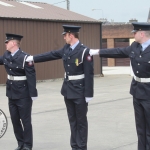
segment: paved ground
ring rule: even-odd
[[[134,116],[134,112],[132,102],[132,97],[129,93],[130,83],[132,79],[130,75],[130,71],[129,67],[114,68],[114,67],[109,68],[105,66],[103,69],[104,77],[94,77],[95,84],[94,89],[95,92],[93,101],[90,102],[88,108],[89,135],[88,142],[88,150],[137,150],[137,138],[136,134]],[[61,86],[63,81],[60,79],[58,79],[53,81],[51,80],[44,82],[39,82],[37,85],[39,96],[38,100],[34,101],[33,107],[32,118],[33,127],[34,135],[34,145],[33,150],[71,150],[69,143],[70,133],[69,124],[66,111],[65,105],[62,97],[60,93]],[[7,104],[7,99],[5,96],[5,86],[0,86],[0,92],[1,98],[0,103],[0,107],[5,113],[8,119],[8,123],[9,123],[7,131],[4,136],[0,140],[0,150],[14,150],[17,146],[13,131]]]

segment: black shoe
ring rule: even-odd
[[[33,149],[26,147],[22,147],[24,148],[20,150],[31,150]]]
[[[22,150],[23,146],[19,146],[14,150]]]

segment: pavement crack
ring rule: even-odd
[[[122,98],[114,100],[109,100],[104,102],[100,102],[92,104],[91,103],[88,107],[101,104],[109,103],[123,100],[131,99],[131,97],[125,97],[127,98]],[[35,115],[45,113],[54,112],[59,111],[66,110],[66,108],[61,108],[59,109],[47,110],[45,111],[32,113],[32,115]]]
[[[108,103],[119,101],[124,100],[130,99],[133,97],[125,97],[127,98],[122,98],[114,100],[109,100],[104,102],[100,102],[92,104],[91,103],[88,107],[92,106],[97,105]],[[38,112],[32,113],[32,115],[36,115],[46,113],[54,112],[66,110],[66,108],[61,108],[57,109],[49,110]],[[7,116],[7,118],[10,118],[10,116]]]
[[[116,147],[110,150],[116,150],[120,148],[126,147],[127,146],[132,145],[138,142],[137,141],[130,143],[117,147]]]
[[[92,104],[91,104],[88,106],[94,105],[106,103],[109,103],[123,100],[130,99],[133,97],[125,97],[127,98],[122,98],[113,100],[103,101],[105,102],[100,102]]]

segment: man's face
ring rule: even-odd
[[[64,33],[64,39],[68,45],[69,44],[71,43],[72,35],[70,33],[66,33],[65,35]]]
[[[144,31],[136,31],[138,32],[134,32],[134,37],[136,42],[141,43],[142,42],[142,38],[143,38]]]
[[[11,40],[5,43],[6,49],[6,50],[11,51],[16,44],[15,40]]]

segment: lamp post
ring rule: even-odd
[[[102,18],[104,18],[104,15],[103,10],[101,9],[97,9],[93,8],[92,11],[99,10],[101,10],[102,12]]]
[[[53,5],[65,2],[67,2],[67,10],[70,10],[70,1],[68,0],[63,0],[65,1],[61,1],[56,3],[51,4]]]
[[[102,22],[100,22],[100,49],[102,49]],[[102,56],[100,59],[100,76],[103,77],[104,75],[103,74],[102,61]],[[92,11],[99,10],[101,10],[102,12],[102,16],[104,19],[103,12],[103,10],[101,9],[92,9]]]
[[[68,0],[66,0],[67,4],[67,10],[70,10],[70,1]]]

